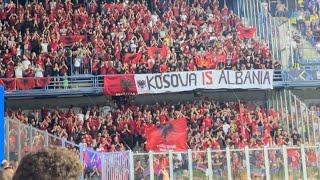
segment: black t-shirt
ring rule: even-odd
[[[293,133],[291,137],[292,137],[293,145],[297,145],[300,140],[300,135],[295,133]]]
[[[232,70],[232,64],[231,63],[227,63],[225,66],[225,70]]]

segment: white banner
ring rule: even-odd
[[[225,70],[204,70],[200,71],[176,72],[157,74],[135,74],[135,82],[138,94],[151,94],[171,92],[176,92],[189,91],[197,89],[273,89],[273,70],[245,70],[241,71]]]

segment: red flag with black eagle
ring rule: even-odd
[[[148,47],[148,53],[149,57],[154,59],[157,55],[160,55],[160,57],[165,58],[166,58],[169,52],[169,48],[166,46],[162,46],[164,47]]]
[[[5,90],[8,91],[16,90],[16,82],[15,78],[1,78],[0,81],[0,85],[4,86]]]
[[[142,57],[141,53],[126,53],[123,60],[124,63],[132,64],[136,64],[140,61]]]
[[[240,39],[250,39],[254,37],[256,32],[256,28],[246,28],[240,27],[238,31],[238,35]]]
[[[161,152],[170,150],[177,151],[183,151],[187,149],[187,123],[185,118],[178,118],[178,119],[170,121],[165,124],[160,126],[161,127],[148,127],[146,130],[146,140],[147,138],[146,149],[149,151]]]
[[[104,91],[106,95],[116,96],[125,95],[135,95],[137,94],[137,90],[134,77],[134,74],[125,74],[123,75],[117,75],[105,76],[104,81]]]
[[[34,88],[35,87],[34,82],[34,78],[17,78],[16,81],[16,86],[18,90],[29,90]]]

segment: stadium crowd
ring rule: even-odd
[[[58,108],[50,110],[46,108],[39,110],[21,111],[23,110],[7,110],[5,116],[20,120],[21,122],[30,124],[40,129],[69,140],[76,143],[82,143],[87,146],[103,152],[116,151],[122,151],[127,149],[145,151],[145,128],[152,126],[159,127],[167,122],[180,117],[186,117],[188,122],[188,148],[195,150],[204,150],[208,148],[219,149],[224,149],[228,146],[232,148],[257,147],[265,146],[300,145],[300,135],[295,131],[291,132],[287,132],[280,127],[281,120],[273,109],[266,110],[260,106],[256,106],[251,104],[241,104],[239,109],[239,102],[229,102],[223,103],[207,99],[202,101],[185,103],[172,104],[168,103],[149,105],[136,105],[132,104],[126,105],[107,106],[101,109],[97,106],[80,108],[71,108],[62,110]]]
[[[319,2],[318,2],[311,0],[305,0],[303,3],[303,1],[298,4],[298,10],[291,17],[291,21],[292,23],[297,25],[297,28],[301,31],[302,35],[307,37],[307,38],[313,45],[318,47],[318,49],[320,39],[319,24]]]
[[[125,3],[97,3],[93,0],[86,4],[74,4],[69,0],[64,3],[59,1],[42,4],[34,2],[24,5],[18,5],[11,1],[4,8],[0,9],[0,28],[1,32],[0,39],[0,78],[40,77],[59,76],[78,74],[153,73],[175,71],[185,71],[201,69],[269,69],[282,67],[277,60],[273,65],[267,45],[253,39],[253,32],[249,33],[249,37],[242,37],[241,33],[246,33],[247,28],[242,24],[241,19],[226,7],[220,10],[218,1],[196,0],[189,6],[186,1],[181,0],[173,1],[157,1],[152,9],[148,8],[145,1]]]

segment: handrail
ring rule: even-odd
[[[50,81],[46,86],[44,86],[42,90],[64,90],[90,88],[102,88],[103,86],[103,78],[107,76],[113,76],[126,75],[124,74],[109,74],[107,75],[87,75],[67,76],[63,77],[59,76],[53,77],[49,77],[47,78],[51,80]],[[283,76],[284,72],[280,70],[275,70],[274,73],[274,81],[283,81]],[[22,79],[29,80],[36,79],[38,78],[33,78],[27,77],[25,78],[0,78],[0,83],[1,85],[1,80],[24,80]],[[7,90],[7,92],[14,93],[12,92],[21,91],[32,91],[35,89],[30,89],[18,90],[16,87],[15,89]],[[40,90],[42,89],[38,89],[36,90]]]
[[[104,85],[104,76],[117,76],[120,74],[110,74],[108,75],[85,75],[69,76],[64,79],[61,77],[52,77],[50,83],[41,89],[10,90],[6,90],[5,95],[10,98],[17,97],[17,98],[22,97],[48,96],[71,96],[69,95],[76,96],[86,94],[102,94]],[[274,84],[274,88],[293,87],[318,87],[319,85],[318,80],[307,80],[301,81],[293,79],[289,76],[291,69],[285,70],[274,70],[274,78],[273,76]],[[314,67],[310,68],[302,68],[301,66],[300,70],[318,70]],[[64,84],[64,80],[68,80],[66,84]],[[296,68],[291,70],[297,70]],[[0,83],[1,85],[1,78]]]

